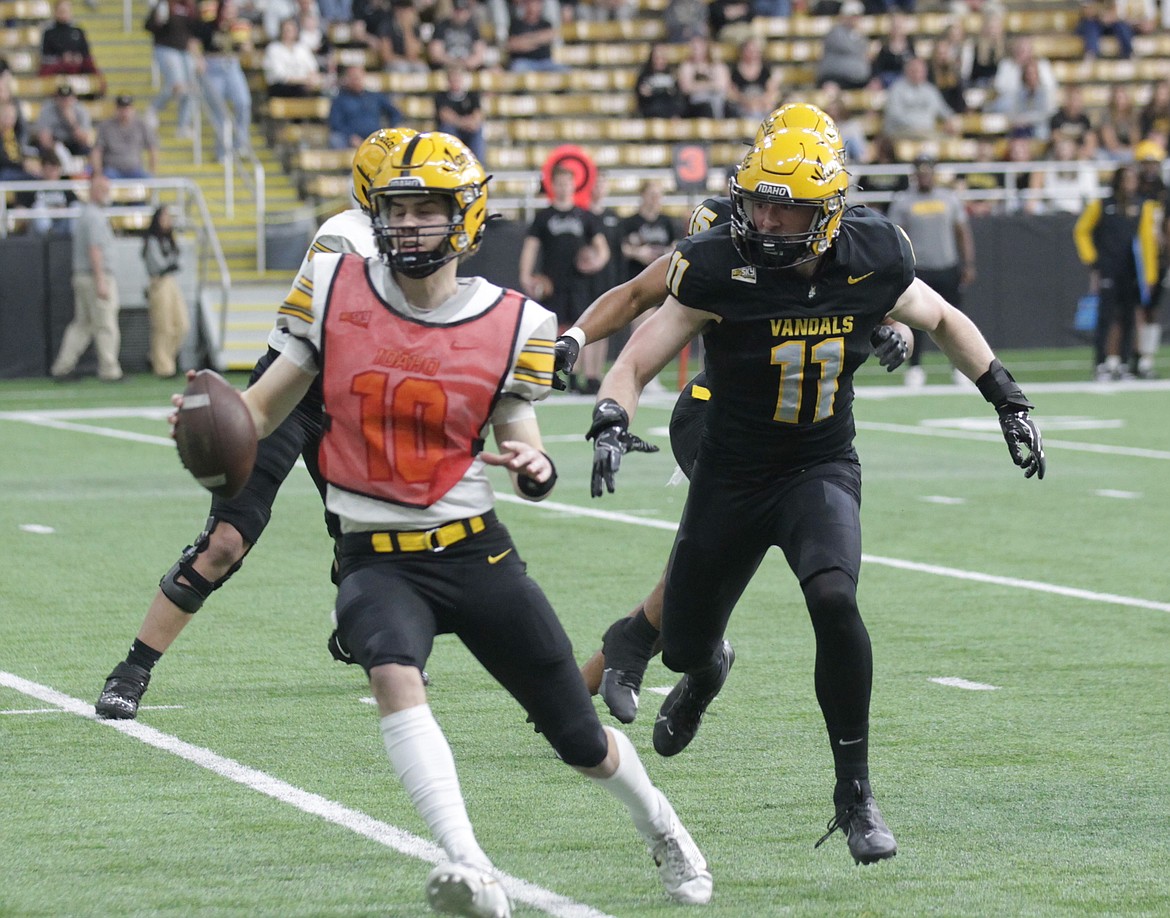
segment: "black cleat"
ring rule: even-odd
[[[850,852],[857,864],[871,864],[895,856],[897,852],[896,842],[885,822],[867,782],[853,780],[852,785],[852,798],[843,805],[839,804],[835,815],[827,826],[827,832],[819,839],[814,847],[818,847],[839,829],[845,834]]]
[[[653,730],[653,744],[656,751],[664,757],[672,756],[682,751],[693,739],[699,727],[704,712],[720,691],[734,662],[735,654],[730,643],[724,639],[722,648],[721,671],[714,687],[702,692],[692,690],[693,681],[690,675],[684,675],[667,697],[660,710]]]
[[[654,650],[654,643],[644,644],[630,626],[635,620],[631,617],[623,617],[611,625],[603,637],[603,653],[606,664],[599,688],[599,693],[613,716],[624,724],[633,723],[638,710],[640,689],[646,668]]]
[[[100,717],[108,719],[135,719],[140,701],[149,684],[151,673],[142,667],[126,662],[118,664],[109,676],[95,706],[95,712]]]

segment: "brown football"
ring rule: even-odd
[[[196,373],[186,387],[174,432],[180,458],[183,464],[203,487],[219,497],[232,498],[240,493],[252,472],[257,449],[257,437],[251,415],[238,390],[216,372],[204,369]]]

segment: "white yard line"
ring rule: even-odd
[[[949,567],[863,554],[862,562],[922,573],[1039,592],[1102,603],[1170,612],[1170,603],[1094,591],[1030,580],[995,575]],[[159,408],[49,410],[0,412],[0,420],[20,421],[86,433],[174,447],[171,438],[141,435],[110,428],[72,423],[65,417],[159,417]],[[678,523],[551,501],[535,504],[510,494],[499,493],[496,500],[536,509],[674,532]],[[905,425],[858,423],[858,428],[919,435],[1000,442],[998,434]],[[1046,446],[1137,458],[1170,459],[1170,452],[1086,443],[1046,440]],[[1052,384],[1053,389],[1065,390],[1065,384]]]
[[[862,559],[865,563],[962,580],[966,580],[1069,597],[1093,602],[1170,612],[1170,603],[1155,601],[1109,593],[1098,592],[1043,582],[1003,576],[868,554],[863,554]],[[513,495],[498,492],[496,501],[504,502],[571,515],[668,531],[677,531],[677,523],[643,518],[620,512],[604,511],[548,501],[535,504]]]
[[[63,711],[108,727],[145,744],[169,753],[236,783],[385,846],[409,857],[433,864],[440,862],[445,856],[441,848],[426,840],[336,802],[296,787],[273,776],[184,741],[134,720],[101,720],[94,712],[92,703],[73,698],[51,688],[0,670],[0,684]],[[499,872],[501,880],[511,898],[557,918],[613,918],[602,911],[574,901],[522,879]]]

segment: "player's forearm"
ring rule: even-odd
[[[251,414],[258,438],[262,439],[272,433],[288,416],[307,393],[314,376],[303,370],[282,354],[268,368],[255,383],[242,393],[243,399]]]
[[[976,380],[987,370],[994,358],[994,353],[977,327],[969,318],[957,309],[951,307],[943,312],[943,316],[937,327],[929,333],[931,337],[950,360],[952,364],[971,380]]]

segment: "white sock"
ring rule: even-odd
[[[424,704],[390,714],[380,719],[380,727],[389,760],[417,810],[451,860],[467,862],[490,869],[492,865],[475,838],[462,796],[453,756],[446,740],[428,705]]]
[[[1104,366],[1111,371],[1120,368],[1120,357],[1115,355],[1107,355]]]
[[[670,830],[674,812],[672,806],[663,794],[652,784],[634,747],[626,735],[620,731],[605,727],[606,732],[613,737],[619,754],[619,765],[614,774],[607,778],[591,778],[594,782],[604,788],[626,806],[639,833],[644,836],[659,836]]]

